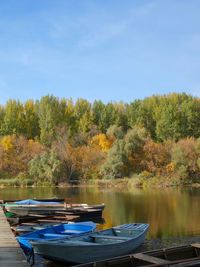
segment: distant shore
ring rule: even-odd
[[[33,184],[34,185],[21,184],[23,185],[17,184],[5,184],[0,182],[0,188],[24,188],[45,187],[56,187],[60,188],[79,187],[93,187],[106,188],[125,189],[129,189],[129,190],[137,188],[159,188],[180,187],[200,187],[200,183],[175,183],[172,179],[170,182],[170,179],[166,179],[166,177],[152,177],[147,181],[143,179],[130,178],[116,179],[111,180],[105,179],[86,180],[70,182],[71,183],[62,183],[57,185],[47,184],[49,183],[37,185]]]

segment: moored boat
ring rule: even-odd
[[[41,215],[43,214],[37,215],[38,214],[28,215],[23,216],[21,215],[13,214],[13,216],[7,217],[7,219],[11,225],[17,225],[25,223],[34,223],[32,222],[46,223],[53,222],[54,224],[57,223],[61,223],[65,221],[77,221],[81,218],[77,215],[61,214],[56,214],[52,213],[54,214],[47,214]]]
[[[27,223],[23,223],[19,225],[15,226],[11,226],[12,231],[16,234],[14,235],[20,235],[24,234],[38,230],[41,230],[47,227],[53,226],[57,225],[62,224],[72,223],[72,221],[68,221],[56,220],[42,220],[41,222],[39,221]]]
[[[130,254],[123,256],[112,258],[102,261],[92,262],[84,264],[76,265],[76,267],[105,267],[109,266],[116,267],[134,267],[138,266],[143,267],[143,266],[147,267],[154,266],[183,266],[200,266],[200,244],[196,243],[198,244],[184,245],[180,246],[154,250],[142,252],[143,253]]]
[[[126,224],[110,228],[110,229],[99,231],[92,233],[86,234],[76,237],[72,237],[68,239],[45,240],[43,241],[32,241],[31,243],[36,253],[40,254],[44,257],[50,259],[64,262],[81,263],[86,263],[86,262],[102,260],[109,258],[126,254],[131,252],[143,243],[147,232],[149,227],[149,224],[135,223],[130,224]]]
[[[13,213],[22,216],[32,215],[35,214],[40,215],[56,213],[61,212],[61,213],[74,214],[87,212],[87,211],[92,213],[91,210],[93,211],[95,210],[102,213],[105,207],[105,204],[89,205],[84,203],[78,204],[72,204],[60,202],[50,201],[40,201],[32,199],[28,199],[24,200],[2,204],[7,212]]]
[[[20,235],[22,236],[17,237],[18,242],[19,242],[21,247],[27,252],[31,250],[32,249],[31,245],[29,241],[32,240],[37,240],[37,241],[41,240],[45,240],[59,238],[65,238],[73,236],[83,234],[81,233],[86,233],[94,231],[96,227],[96,224],[92,222],[84,222],[80,223],[74,223],[62,224],[54,226],[47,226],[46,228],[38,230],[26,234]]]

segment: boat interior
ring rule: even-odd
[[[106,244],[117,243],[126,241],[130,240],[134,237],[139,236],[137,235],[141,234],[141,230],[132,230],[111,228],[111,229],[106,230],[97,232],[94,232],[88,235],[82,235],[77,237],[73,237],[73,238],[69,240],[70,239],[65,240],[65,239],[59,241],[60,243],[64,243],[66,242],[69,244],[74,244],[72,243],[84,245],[95,244]]]

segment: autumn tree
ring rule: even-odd
[[[34,139],[40,135],[39,126],[39,120],[35,103],[31,100],[29,100],[25,102],[24,107],[24,120],[23,125],[24,131],[23,129],[24,135],[25,137],[29,139]]]
[[[156,126],[156,121],[154,117],[154,112],[157,106],[158,98],[155,96],[147,98],[143,100],[136,100],[128,105],[127,110],[128,125],[131,129],[135,126],[141,127],[145,128],[148,133],[150,133],[151,136],[154,140],[156,137],[156,132],[155,134]]]
[[[4,135],[15,134],[23,134],[24,132],[24,117],[23,106],[19,101],[13,100],[8,100],[8,101],[5,106],[4,116],[1,129],[1,133]]]
[[[73,158],[76,171],[77,175],[77,179],[83,179],[87,180],[89,179],[100,178],[99,174],[100,168],[104,160],[105,156],[105,154],[100,150],[95,147],[87,146],[84,146],[86,145],[75,148],[74,149],[73,154],[74,158]]]
[[[68,133],[71,135],[72,135],[77,132],[77,120],[75,112],[74,104],[72,100],[73,99],[64,99],[62,100],[62,104],[64,111],[64,119],[62,124],[61,125],[66,128],[68,129]]]
[[[34,179],[35,184],[44,184],[55,185],[59,182],[61,171],[60,173],[60,168],[61,164],[56,154],[53,150],[51,150],[43,153],[34,157],[28,164],[29,168],[29,172],[30,176]]]
[[[40,139],[42,143],[48,146],[50,146],[52,142],[55,138],[56,129],[60,123],[61,119],[61,115],[59,101],[56,97],[52,96],[44,96],[46,97],[42,97],[39,103],[38,112],[39,121],[40,133]]]
[[[43,152],[44,150],[43,146],[37,142],[32,140],[28,140],[22,136],[17,137],[16,135],[8,135],[10,136],[5,136],[0,139],[0,168],[1,172],[9,174],[11,176],[15,176],[19,174],[20,173],[27,173],[28,169],[28,162],[35,156]]]
[[[128,159],[127,154],[125,148],[125,141],[120,139],[121,140],[116,140],[109,152],[107,158],[105,162],[102,166],[101,169],[101,173],[103,177],[111,179],[114,178],[122,178],[128,175]]]
[[[156,129],[156,133],[158,140],[165,141],[163,140],[171,139],[177,141],[182,138],[193,136],[194,137],[198,137],[200,134],[200,123],[198,119],[200,112],[200,106],[198,102],[192,97],[188,95],[184,94],[171,94],[171,95],[160,97],[160,104],[156,107],[155,111]]]
[[[110,140],[114,141],[113,142],[117,139],[123,139],[123,138],[125,134],[121,126],[113,125],[111,125],[107,130],[106,134]]]
[[[112,143],[112,139],[109,139],[105,134],[101,133],[101,134],[96,135],[92,137],[90,143],[92,147],[96,147],[100,149],[100,150],[104,152],[108,151],[111,147],[113,142]]]
[[[171,161],[171,144],[167,142],[168,143],[157,143],[152,140],[147,140],[143,148],[144,154],[144,158],[142,159],[143,169],[153,174],[154,175],[166,175],[167,173],[166,169],[169,165]]]
[[[77,122],[78,130],[82,132],[87,132],[92,124],[92,119],[91,104],[86,100],[80,98],[80,99],[77,100],[74,107],[74,112]]]
[[[144,154],[144,148],[143,148],[145,143],[149,137],[147,131],[143,128],[135,126],[136,127],[134,127],[128,131],[124,139],[125,139],[125,149],[127,156],[129,160],[129,166],[130,172],[138,172],[142,169],[141,164]]]
[[[95,100],[92,106],[92,123],[98,127],[98,129],[102,131],[103,132],[105,132],[106,131],[105,126],[103,120],[103,114],[105,109],[105,105],[102,101],[98,100],[100,101]]]
[[[194,179],[198,178],[200,174],[200,167],[199,162],[200,154],[199,145],[200,143],[198,139],[197,141],[193,138],[187,138],[179,141],[175,144],[174,145],[172,149],[172,156],[171,154],[172,160],[173,165],[174,163],[175,169],[175,174],[181,179],[191,178]]]
[[[92,108],[93,112],[93,122],[96,123],[100,130],[104,133],[106,133],[107,129],[112,125],[117,123],[118,115],[118,111],[116,107],[116,104],[114,104],[111,102],[107,104],[106,105],[101,102],[103,101],[95,101]]]
[[[60,128],[60,134],[57,135],[57,139],[56,140],[53,144],[53,148],[57,155],[61,163],[62,181],[69,181],[76,177],[76,170],[74,156],[74,150],[72,146],[69,142],[69,136],[67,131],[66,128],[62,128],[61,130]]]

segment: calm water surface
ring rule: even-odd
[[[90,204],[105,203],[106,207],[103,216],[105,220],[104,224],[98,226],[99,229],[102,229],[125,223],[138,222],[150,223],[150,229],[147,236],[147,240],[144,245],[140,250],[152,249],[165,246],[164,247],[200,241],[200,212],[199,208],[200,198],[200,189],[191,188],[177,189],[169,189],[165,190],[161,189],[155,190],[156,189],[147,190],[137,189],[130,191],[103,189],[99,189],[91,187],[87,188],[77,188],[31,188],[23,189],[19,188],[7,189],[0,189],[0,199],[13,199],[36,198],[45,198],[52,197],[67,198],[69,203],[88,203]],[[38,261],[36,266],[64,266],[48,262]]]

